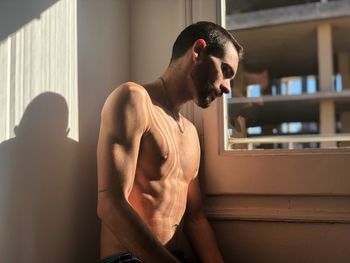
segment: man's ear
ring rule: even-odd
[[[199,39],[195,41],[192,47],[192,57],[193,61],[197,62],[199,59],[200,54],[202,53],[207,45],[205,40],[203,39]]]

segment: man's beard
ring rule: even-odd
[[[204,98],[198,98],[197,103],[198,106],[204,109],[209,107],[212,101],[210,96],[208,96]]]
[[[198,87],[196,87],[197,91],[197,105],[202,108],[208,108],[212,102],[213,101],[216,99],[215,90],[215,89],[214,85],[208,82],[207,83]],[[205,85],[205,89],[204,87]]]
[[[216,90],[214,84],[211,82],[208,69],[204,69],[198,66],[192,71],[191,76],[195,87],[196,93],[196,97],[195,102],[199,107],[204,108],[208,108],[213,100],[216,98],[215,93]]]

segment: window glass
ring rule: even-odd
[[[240,64],[236,78],[231,82],[232,92],[226,96],[227,110],[227,132],[228,148],[232,150],[243,149],[293,149],[316,148],[341,148],[350,146],[350,39],[343,37],[350,34],[350,27],[342,26],[350,22],[349,18],[344,17],[336,20],[327,22],[328,32],[324,27],[325,22],[313,21],[305,23],[282,23],[271,26],[248,27],[234,30],[233,35],[237,38],[244,48],[244,57]],[[258,6],[257,2],[244,0],[245,4]],[[230,5],[237,5],[244,4],[236,1],[226,1]],[[325,48],[324,41],[328,37],[332,44]],[[227,14],[233,14],[228,7]],[[274,2],[266,1],[265,6]],[[330,81],[325,81],[325,77]]]

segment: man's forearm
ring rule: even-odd
[[[197,256],[201,263],[219,263],[224,262],[221,255],[212,230],[205,216],[201,216],[200,218],[193,220],[189,219],[185,220],[185,231],[188,238]]]
[[[102,221],[126,248],[132,253],[146,263],[149,262],[166,262],[173,263],[178,262],[154,236],[147,226],[143,222],[141,219],[128,203],[124,201],[113,202],[105,198],[103,208],[99,210],[99,215]]]

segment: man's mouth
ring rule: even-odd
[[[217,97],[221,97],[222,96],[222,92],[221,91],[214,88],[210,93],[208,96],[210,98],[210,102],[215,100]]]
[[[222,94],[221,90],[220,89],[216,89],[213,84],[209,83],[207,83],[208,86],[207,91],[208,91],[206,95],[204,98],[203,102],[205,103],[204,107],[208,107],[216,98],[221,96]]]

